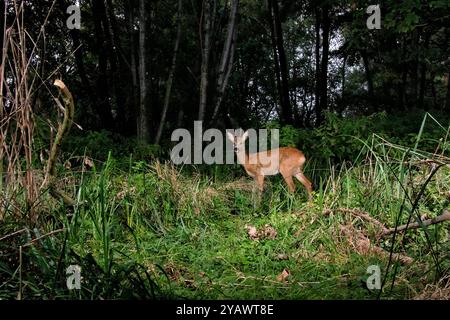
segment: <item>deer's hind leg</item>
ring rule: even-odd
[[[281,173],[287,185],[289,190],[291,193],[295,192],[295,185],[293,181],[293,179],[291,175]]]
[[[303,184],[306,189],[308,193],[309,198],[311,199],[312,195],[311,197],[312,188],[312,184],[308,178],[307,178],[301,171],[296,174],[295,175],[296,178]]]

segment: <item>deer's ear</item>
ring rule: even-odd
[[[227,138],[231,141],[234,142],[234,136],[231,132],[227,131],[226,134],[227,134]]]
[[[247,132],[246,130],[242,136],[242,141],[245,141],[248,137],[248,133],[249,135],[248,129]]]

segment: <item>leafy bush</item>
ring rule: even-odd
[[[140,142],[135,138],[127,138],[115,133],[104,130],[98,132],[94,131],[89,131],[82,135],[71,136],[70,139],[66,139],[62,149],[66,152],[77,155],[81,155],[85,154],[97,160],[105,161],[110,151],[113,158],[122,159],[121,164],[128,164],[130,156],[135,160],[144,160],[148,161],[158,158],[162,156],[162,150],[158,145],[148,144]]]
[[[370,139],[374,133],[392,142],[407,147],[414,148],[417,141],[417,148],[429,152],[434,152],[448,125],[449,118],[443,115],[437,117],[445,123],[439,123],[433,116],[419,112],[403,115],[388,115],[384,112],[368,116],[349,118],[342,118],[333,113],[327,113],[325,122],[319,127],[315,129],[297,129],[289,125],[280,127],[275,123],[269,124],[267,128],[280,128],[280,146],[295,146],[304,151],[307,156],[322,164],[330,162],[335,164],[350,160],[355,160],[364,143]],[[448,143],[442,148],[444,153],[449,151]]]

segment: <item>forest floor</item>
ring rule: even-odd
[[[76,168],[59,167],[57,187],[74,198],[75,205],[68,207],[47,193],[42,194],[35,207],[22,210],[24,193],[18,193],[3,204],[0,214],[0,299],[152,299],[156,298],[193,299],[399,299],[423,298],[445,299],[450,297],[449,221],[405,231],[383,234],[383,230],[440,216],[450,205],[450,172],[447,141],[439,140],[444,151],[432,154],[387,143],[366,144],[356,161],[324,166],[313,161],[307,163],[305,173],[314,183],[314,194],[310,201],[301,185],[297,182],[297,192],[290,194],[281,176],[267,177],[265,191],[260,195],[254,191],[254,183],[239,165],[184,167],[156,161],[134,161],[130,158],[115,158],[110,155],[105,161],[94,161],[86,156],[73,158]],[[68,290],[66,269],[75,265],[81,267],[81,290]],[[31,226],[27,219],[32,213],[36,218]]]
[[[102,270],[112,265],[120,266],[134,261],[151,277],[162,295],[173,298],[210,299],[374,299],[380,296],[386,299],[409,299],[420,295],[439,279],[443,279],[432,291],[448,297],[450,283],[447,277],[449,265],[448,255],[449,249],[448,222],[423,228],[381,238],[377,236],[376,225],[360,217],[365,214],[390,227],[407,222],[411,205],[405,204],[401,196],[403,192],[394,180],[375,180],[379,172],[370,167],[349,168],[345,174],[331,177],[316,190],[312,201],[307,201],[306,193],[299,184],[295,194],[290,194],[280,177],[267,178],[265,191],[260,197],[253,190],[254,182],[249,178],[216,180],[196,172],[184,175],[179,168],[157,162],[150,165],[137,163],[126,176],[117,173],[108,163],[102,173],[95,173],[96,179],[86,179],[78,196],[88,205],[82,206],[69,223],[69,244],[78,256],[92,255]],[[429,185],[418,210],[429,217],[436,217],[449,201],[450,169],[443,167]],[[383,290],[368,290],[367,282],[373,271],[367,271],[370,266],[379,267]],[[414,190],[424,183],[418,174],[411,182]],[[402,255],[399,260],[389,258],[389,251]]]

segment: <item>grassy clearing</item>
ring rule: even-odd
[[[59,187],[75,194],[77,205],[68,212],[60,203],[47,197],[40,205],[41,212],[38,229],[24,226],[23,231],[1,240],[0,298],[145,298],[248,299],[376,299],[379,292],[368,290],[365,284],[367,266],[379,265],[386,279],[381,298],[414,298],[428,285],[448,274],[448,226],[444,223],[382,239],[377,245],[389,251],[401,253],[414,259],[413,264],[403,265],[378,254],[361,254],[340,231],[339,225],[349,226],[355,233],[359,230],[373,230],[373,225],[333,209],[356,208],[369,214],[389,227],[402,224],[419,214],[434,217],[449,205],[450,168],[444,164],[445,157],[434,156],[437,162],[431,165],[420,161],[430,156],[416,149],[403,149],[375,136],[361,151],[358,165],[346,163],[320,171],[310,166],[305,173],[314,178],[316,189],[313,201],[307,202],[305,191],[299,188],[294,196],[288,193],[280,177],[267,178],[267,188],[260,200],[253,191],[253,182],[242,175],[241,167],[232,168],[241,178],[221,175],[219,171],[211,175],[203,174],[201,170],[188,170],[157,162],[149,164],[131,161],[125,172],[111,156],[99,169],[83,166],[81,172],[66,174]],[[82,290],[68,291],[65,285],[65,268],[73,263],[82,267]],[[276,238],[251,239],[246,228],[249,224],[259,229],[269,225],[276,230]],[[6,206],[1,234],[6,234],[14,220],[15,208]],[[441,150],[448,150],[448,142],[442,141]],[[290,273],[285,279],[279,279],[283,271]]]

